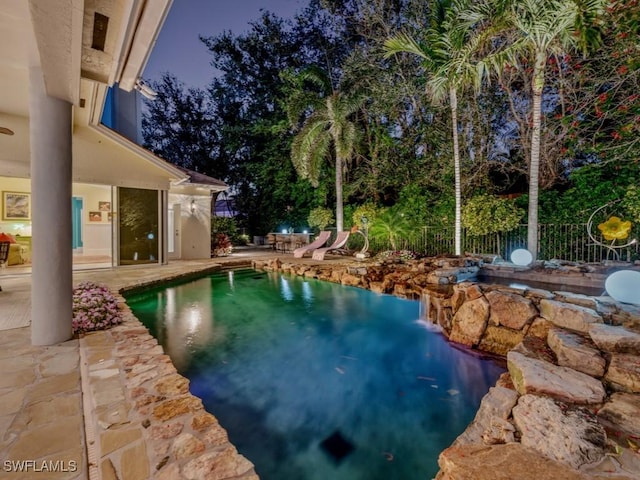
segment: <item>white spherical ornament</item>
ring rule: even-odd
[[[615,272],[608,276],[605,282],[605,289],[610,296],[617,301],[625,303],[640,305],[640,271],[628,270],[621,270]]]
[[[524,249],[517,249],[512,252],[511,257],[511,261],[516,265],[523,266],[527,266],[531,263],[533,259],[532,255],[528,250]]]

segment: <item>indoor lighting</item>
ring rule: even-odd
[[[190,212],[193,216],[194,213],[195,215],[196,207],[195,199],[192,199],[190,203]]]
[[[523,266],[527,266],[531,263],[533,259],[532,254],[528,250],[524,249],[517,249],[512,252],[511,257],[511,261],[516,265]]]

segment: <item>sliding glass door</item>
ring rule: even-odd
[[[158,190],[152,190],[120,187],[118,191],[119,227],[119,265],[158,263],[160,258],[160,227],[159,204],[159,194]]]

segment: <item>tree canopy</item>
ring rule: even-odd
[[[638,1],[609,0],[604,9],[588,9],[598,1],[546,0],[542,2],[524,1],[313,0],[292,19],[283,19],[267,11],[254,21],[245,33],[210,36],[201,31],[201,39],[211,53],[211,83],[205,90],[185,88],[175,73],[153,83],[159,99],[148,103],[142,126],[147,147],[174,163],[220,178],[229,184],[239,213],[238,224],[249,234],[261,235],[280,227],[306,228],[309,212],[318,207],[333,208],[337,201],[335,154],[306,171],[291,157],[298,128],[320,111],[309,95],[326,103],[338,92],[360,99],[359,107],[347,115],[356,132],[350,162],[345,162],[342,174],[346,229],[351,222],[351,213],[364,204],[401,211],[416,224],[454,226],[457,207],[479,194],[520,196],[520,204],[535,195],[541,223],[569,217],[585,222],[591,208],[614,195],[623,195],[627,186],[639,180],[637,152],[640,126],[640,52],[638,45],[640,18]],[[423,55],[385,56],[385,42],[394,37],[413,41]],[[576,15],[553,36],[545,18],[551,22],[561,6]],[[324,93],[309,79],[294,82],[315,69],[325,71],[331,91]],[[577,191],[585,191],[584,181],[598,178],[598,192],[579,200]],[[547,9],[527,16],[526,6]],[[291,103],[298,105],[295,121],[291,122]],[[454,162],[454,137],[458,143],[458,162]],[[439,90],[456,103],[440,101]],[[530,190],[532,176],[541,191]],[[537,155],[537,173],[529,168]],[[565,213],[579,203],[578,211]],[[533,28],[542,28],[540,37]]]

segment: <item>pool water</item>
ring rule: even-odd
[[[441,335],[419,320],[419,303],[361,289],[291,276],[247,270],[223,273],[127,298],[132,310],[160,341],[182,375],[190,379],[191,392],[202,399],[207,410],[217,417],[238,450],[255,464],[257,474],[264,480],[404,480],[433,478],[438,470],[437,457],[471,422],[482,398],[504,370],[503,366],[452,347]]]

